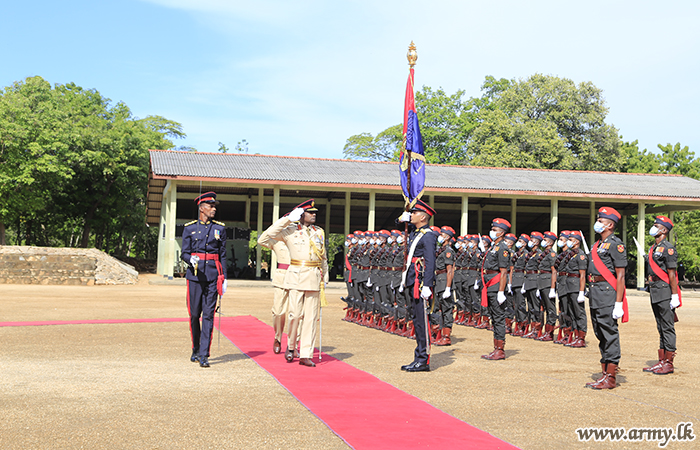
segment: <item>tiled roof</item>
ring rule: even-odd
[[[471,193],[515,193],[523,195],[540,195],[548,193],[570,197],[623,197],[633,199],[660,199],[684,201],[700,201],[700,181],[680,176],[598,172],[491,168],[465,166],[427,165],[426,170],[426,189]],[[330,187],[334,185],[381,188],[395,188],[399,186],[399,175],[396,163],[275,156],[167,151],[151,150],[151,169],[153,178],[203,179],[239,182],[243,181],[288,184],[302,184]]]

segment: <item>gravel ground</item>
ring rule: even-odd
[[[347,448],[346,444],[298,402],[269,375],[223,337],[219,347],[214,336],[210,370],[189,362],[190,344],[187,322],[134,324],[68,325],[0,328],[0,418],[0,448],[7,449],[157,449],[204,448],[325,449]],[[456,325],[451,347],[433,347],[432,372],[411,374],[400,371],[399,366],[411,361],[415,342],[342,321],[342,289],[332,284],[327,291],[330,304],[323,312],[323,351],[359,369],[364,370],[460,419],[524,449],[579,448],[658,448],[656,442],[579,442],[575,430],[581,427],[675,427],[680,422],[691,422],[700,430],[700,358],[700,295],[686,292],[677,329],[679,350],[674,375],[658,376],[641,372],[641,368],[656,359],[658,337],[647,293],[629,292],[631,322],[620,325],[623,354],[617,389],[606,391],[585,390],[582,386],[600,373],[599,354],[595,337],[590,334],[588,349],[572,349],[553,344],[507,337],[505,361],[485,361],[479,357],[492,349],[492,333]],[[169,283],[154,275],[142,275],[137,286],[49,286],[1,285],[0,321],[172,318],[186,316],[185,288],[176,281]],[[224,298],[222,310],[227,315],[251,314],[271,325],[272,291],[267,282],[233,282]],[[697,442],[671,442],[667,448],[697,448]]]

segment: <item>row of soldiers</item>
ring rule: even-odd
[[[506,334],[545,341],[551,341],[573,347],[585,347],[586,315],[583,305],[587,258],[580,246],[582,237],[578,231],[562,231],[558,237],[551,232],[514,235],[509,233],[504,237],[510,249],[509,281],[507,285]],[[407,299],[408,293],[399,291],[404,264],[405,248],[403,234],[398,230],[382,230],[377,232],[359,231],[347,236],[345,244],[348,248],[345,266],[345,280],[349,294],[344,299],[347,304],[345,320],[406,337],[415,337]],[[430,314],[432,345],[450,345],[453,323],[492,331],[488,308],[481,305],[483,260],[492,243],[491,237],[474,235],[456,236],[452,227],[430,227],[438,236],[436,254],[436,285]],[[560,324],[556,338],[554,333],[557,320]],[[559,294],[559,313],[554,301]],[[553,250],[555,243],[561,252],[557,255]]]
[[[587,319],[585,301],[589,296],[586,281],[591,289],[590,302],[591,321],[600,344],[602,373],[600,379],[586,385],[595,389],[613,389],[620,353],[617,319],[627,320],[624,273],[627,262],[625,245],[613,234],[621,215],[611,207],[599,209],[595,230],[601,237],[590,251],[580,231],[538,232],[516,236],[510,232],[510,223],[504,219],[493,219],[489,236],[471,235],[457,236],[450,226],[430,228],[437,235],[434,264],[435,284],[427,305],[430,323],[430,344],[450,346],[453,323],[494,330],[494,352],[481,357],[488,359],[504,359],[505,334],[558,343],[574,348],[586,347]],[[410,303],[419,293],[403,291],[402,273],[406,265],[403,233],[398,230],[358,231],[346,237],[345,279],[348,291],[346,320],[408,337],[415,337]],[[650,234],[658,240],[646,257],[652,273],[650,277],[651,298],[660,338],[659,362],[643,370],[659,374],[672,373],[675,351],[674,308],[679,307],[679,293],[675,271],[676,257],[666,238],[673,224],[667,217],[658,216]]]

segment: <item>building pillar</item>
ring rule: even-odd
[[[628,217],[626,215],[622,217],[622,239],[625,246],[628,247],[627,225],[627,221]]]
[[[511,198],[511,233],[513,233],[516,237],[520,236],[517,233],[517,199],[513,198],[512,200]]]
[[[324,228],[325,226],[325,245],[327,249],[328,247],[329,238],[330,232],[330,222],[331,204],[331,200],[329,197],[326,202],[325,217]]]
[[[434,210],[435,208],[435,197],[434,195],[430,195],[429,197],[429,201],[428,203],[430,207]],[[434,226],[434,216],[431,216],[429,223],[430,226]]]
[[[376,199],[376,195],[374,191],[370,191],[369,196],[369,203],[368,216],[367,231],[375,231],[375,213]]]
[[[550,231],[551,231],[558,236],[558,199],[552,199],[550,209]]]
[[[351,194],[348,190],[345,193],[344,217],[344,232],[345,236],[350,235],[350,229],[351,207]],[[345,246],[343,246],[344,254],[347,255],[348,248]]]
[[[257,236],[259,237],[263,232],[263,218],[264,196],[264,189],[259,187],[258,192],[258,203],[257,226]],[[260,245],[259,246],[256,241],[256,279],[261,279],[261,271],[262,249]]]
[[[462,197],[461,215],[460,234],[463,235],[468,235],[468,203],[469,205],[468,195],[464,194]]]
[[[166,245],[165,274],[169,279],[173,279],[174,266],[179,256],[175,254],[175,231],[177,212],[177,182],[173,181],[169,192],[169,207],[167,211],[166,226]]]
[[[645,243],[646,230],[645,217],[645,203],[641,202],[638,205],[638,216],[637,239],[645,251]],[[645,279],[644,275],[645,271],[645,262],[644,255],[638,255],[637,262],[637,286],[638,290],[644,289]]]
[[[595,201],[590,201],[589,228],[589,240],[591,247],[595,241],[595,236],[594,225],[597,219],[597,212],[595,206]]]
[[[482,224],[483,222],[483,210],[481,205],[479,205],[479,207],[477,211],[477,218],[478,222],[477,229],[478,234],[483,234]]]
[[[279,218],[280,214],[280,189],[278,185],[273,188],[273,200],[272,223],[276,222]],[[269,269],[270,279],[272,279],[274,272],[277,268],[277,259],[276,254],[273,250],[271,253],[271,260]]]
[[[668,239],[674,246],[678,244],[675,241],[675,234],[674,229],[671,229],[669,233]],[[671,221],[671,222],[675,224],[675,211],[671,211],[668,215],[668,216]]]
[[[169,194],[171,185],[171,181],[167,179],[166,185],[163,191],[163,197],[161,201],[160,220],[158,234],[158,247],[157,270],[157,274],[160,275],[166,276],[165,271],[166,233],[167,215],[167,211],[169,207]]]
[[[245,207],[245,216],[244,220],[247,228],[250,228],[251,205],[251,201],[250,194],[246,200]]]

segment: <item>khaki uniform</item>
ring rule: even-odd
[[[271,239],[267,229],[258,239],[258,244],[271,249],[275,254],[277,259],[278,265],[274,272],[271,282],[274,288],[274,296],[272,309],[273,321],[273,326],[275,333],[275,340],[280,341],[284,330],[285,322],[285,318],[288,308],[288,290],[283,287],[287,269],[290,263],[290,254],[285,242],[281,240]]]
[[[283,288],[288,290],[290,333],[288,341],[292,343],[296,341],[296,328],[300,320],[304,319],[301,327],[300,348],[300,358],[312,358],[317,332],[316,323],[319,317],[320,299],[320,291],[324,283],[328,281],[328,271],[324,232],[321,228],[313,225],[307,227],[300,224],[291,222],[288,217],[282,217],[270,226],[266,232],[270,237],[284,242],[289,251],[290,259],[290,265],[285,273]]]

